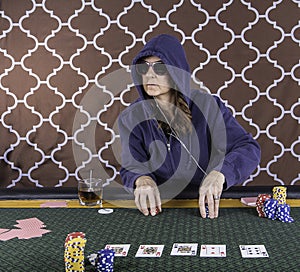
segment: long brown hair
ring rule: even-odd
[[[159,116],[158,121],[159,127],[163,129],[164,132],[170,134],[172,129],[173,130],[175,131],[177,135],[184,135],[190,133],[192,129],[192,115],[188,105],[182,94],[178,91],[177,91],[173,89],[170,91],[174,92],[175,98],[174,106],[175,110],[175,114],[173,119],[171,120],[165,120],[165,116],[162,116],[162,114],[159,110],[157,113]],[[171,126],[173,128],[170,128],[170,124]]]

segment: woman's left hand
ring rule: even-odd
[[[212,218],[217,218],[219,213],[219,206],[221,194],[223,189],[223,185],[225,181],[225,177],[222,173],[215,170],[213,170],[205,178],[200,186],[199,191],[199,205],[200,213],[203,218],[206,218],[206,210],[205,205],[207,202],[208,206],[209,214],[209,218],[214,219]]]

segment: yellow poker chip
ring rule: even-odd
[[[274,187],[273,188],[273,198],[278,201],[278,204],[286,204],[287,190],[288,189],[284,186],[276,186]]]
[[[68,235],[65,241],[64,247],[65,247],[64,255],[65,267],[65,271],[69,272],[73,271],[84,271],[84,252],[86,241],[86,239],[84,233],[80,233],[76,232],[78,233],[72,233]]]

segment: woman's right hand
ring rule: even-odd
[[[161,200],[159,191],[157,185],[153,179],[151,177],[147,176],[140,176],[135,182],[136,188],[134,192],[135,199],[135,203],[137,207],[145,216],[149,215],[149,208],[147,204],[147,200],[148,200],[150,207],[150,214],[153,216],[162,211],[161,206]]]

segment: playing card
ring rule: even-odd
[[[27,239],[39,237],[42,237],[43,234],[51,232],[50,230],[43,229],[45,226],[43,222],[35,217],[31,218],[18,220],[15,221],[19,224],[13,225],[19,229],[10,229],[12,230],[0,229],[1,230],[5,230],[0,232],[0,240],[2,241],[6,241],[15,238],[23,239]]]
[[[112,249],[115,253],[114,257],[126,257],[128,253],[130,246],[130,244],[107,244],[105,247],[105,249]]]
[[[6,232],[10,230],[11,229],[0,229],[0,234]]]
[[[24,229],[37,229],[41,228],[46,227],[42,221],[35,217],[31,218],[19,220],[16,220],[16,222],[19,223],[13,226]]]
[[[161,257],[164,247],[164,245],[140,245],[138,250],[135,256],[138,257]]]
[[[19,229],[13,229],[11,230],[10,230],[6,232],[0,234],[0,239],[1,241],[5,241],[18,237],[18,235],[20,231]]]
[[[256,258],[269,257],[269,256],[264,245],[240,245],[240,249],[242,257],[245,258]]]
[[[28,230],[24,229],[20,229],[18,233],[17,232],[17,237],[20,239],[28,239],[33,238],[42,237],[42,235],[48,233],[52,231],[45,229]]]
[[[201,245],[200,256],[201,257],[226,257],[226,245]]]
[[[41,207],[46,208],[54,208],[67,207],[67,202],[65,201],[48,201],[43,203],[39,206]]]
[[[241,202],[246,205],[249,206],[255,207],[256,205],[257,197],[243,197],[245,198],[241,198]]]
[[[196,243],[174,243],[172,249],[170,256],[171,255],[176,256],[174,255],[181,256],[194,256],[197,254],[197,250],[198,244]]]

